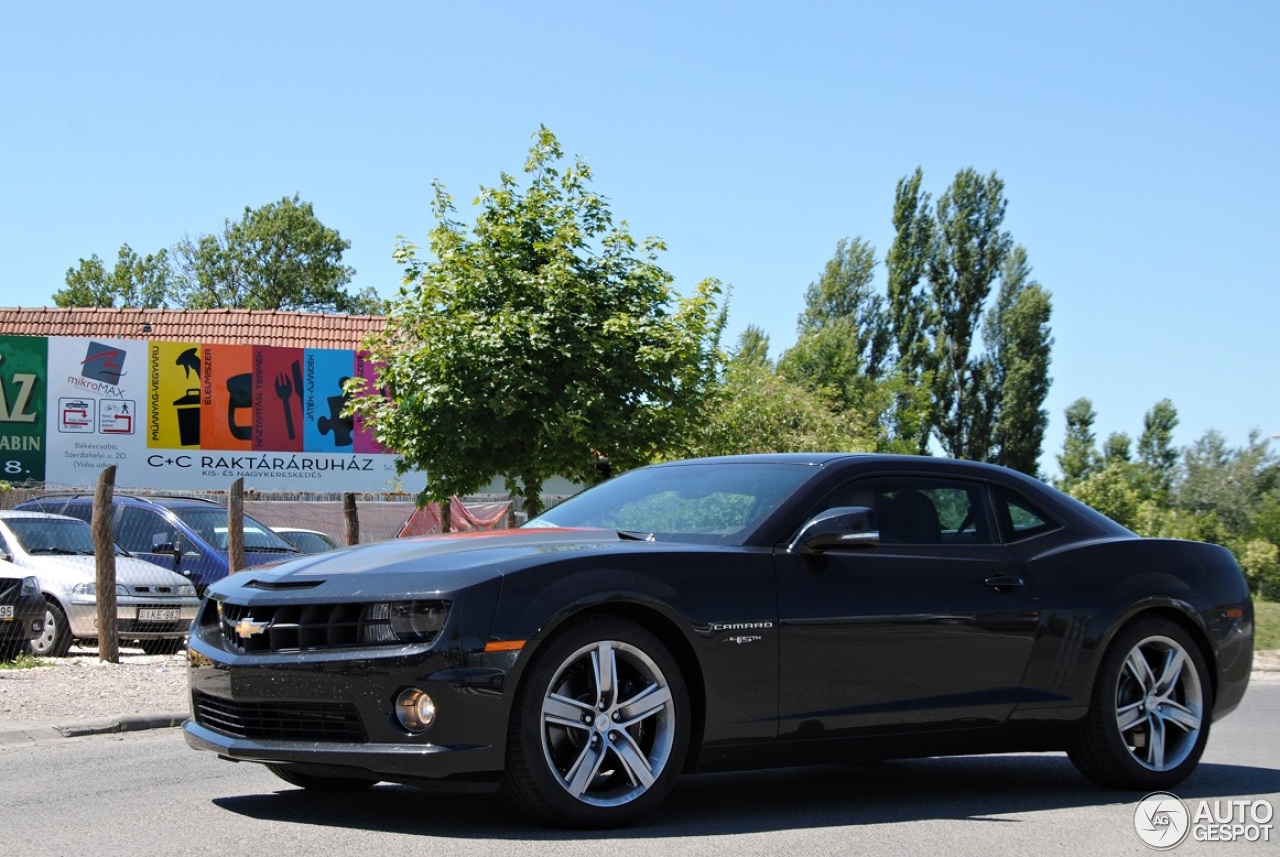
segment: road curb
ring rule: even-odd
[[[175,727],[180,726],[187,717],[187,712],[173,712],[160,714],[138,715],[128,715],[105,718],[75,720],[49,725],[33,725],[0,730],[0,747],[24,746],[61,740],[67,738]]]

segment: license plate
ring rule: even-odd
[[[12,621],[15,617],[13,605],[0,605],[0,620],[5,621]]]
[[[139,608],[137,617],[138,621],[170,622],[177,621],[181,618],[181,611],[177,608]]]

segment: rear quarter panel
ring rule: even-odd
[[[1126,537],[1075,544],[1055,544],[1047,540],[1021,547],[1040,605],[1041,625],[1023,684],[1039,692],[1045,702],[1022,707],[1022,715],[1039,708],[1088,706],[1100,659],[1119,630],[1141,615],[1157,612],[1181,624],[1200,644],[1215,685],[1215,717],[1222,717],[1237,705],[1247,685],[1252,659],[1253,613],[1247,583],[1230,552],[1219,546],[1194,542]]]

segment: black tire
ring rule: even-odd
[[[28,649],[35,657],[62,657],[66,655],[72,643],[72,638],[66,614],[57,602],[51,598],[46,598],[46,614],[44,627],[40,635],[28,642]]]
[[[1168,790],[1186,778],[1198,764],[1209,736],[1214,696],[1204,657],[1190,635],[1170,620],[1152,617],[1138,620],[1120,632],[1106,652],[1096,678],[1090,706],[1078,741],[1067,753],[1077,769],[1091,781],[1110,787],[1148,791]]]
[[[573,827],[597,829],[624,825],[655,809],[671,790],[684,762],[690,738],[691,711],[686,685],[677,661],[655,635],[639,625],[613,617],[597,616],[575,623],[546,642],[535,657],[516,691],[509,730],[504,787],[516,804],[534,819]]]
[[[287,783],[311,791],[350,793],[366,790],[376,784],[378,780],[352,777],[323,776],[301,773],[286,766],[267,765],[268,770]]]
[[[184,638],[176,639],[146,639],[137,641],[138,646],[148,655],[169,655],[177,652],[184,647]]]

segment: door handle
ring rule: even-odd
[[[1025,585],[1025,581],[1022,577],[1017,577],[1002,573],[1000,573],[985,579],[984,583],[998,590],[1017,588]]]

